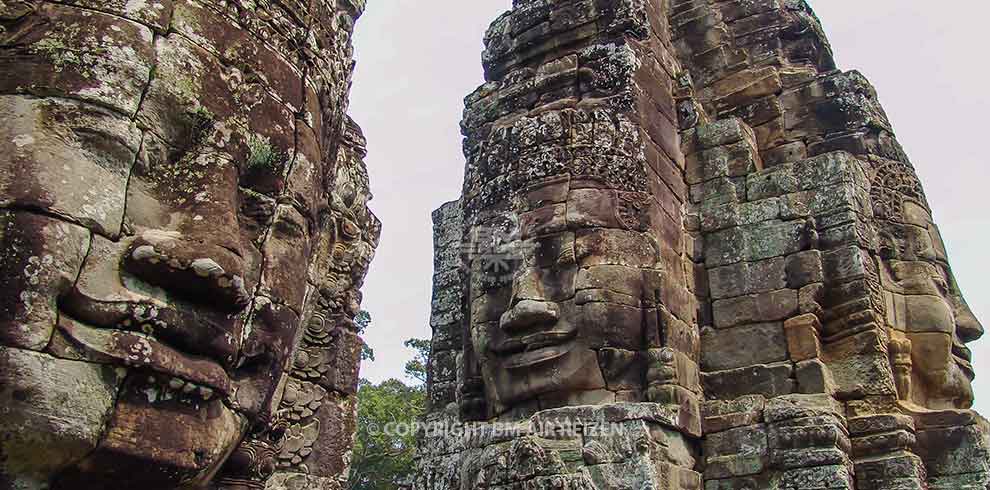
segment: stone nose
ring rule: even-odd
[[[958,297],[954,299],[955,304],[956,330],[957,335],[963,343],[969,343],[977,340],[983,336],[985,331],[982,325],[965,302],[965,301]]]
[[[501,316],[499,324],[504,331],[511,333],[538,326],[555,324],[560,316],[559,306],[555,303],[533,300],[521,300]]]
[[[243,259],[228,248],[190,240],[175,233],[152,233],[144,233],[129,247],[122,264],[123,269],[143,281],[194,302],[208,305],[225,313],[234,313],[242,310],[250,303],[250,296],[245,286],[243,274]]]

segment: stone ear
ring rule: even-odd
[[[459,394],[458,407],[461,421],[482,421],[488,419],[488,405],[485,396],[484,384],[482,376],[478,375],[464,380],[459,386]]]
[[[488,415],[488,405],[486,400],[485,387],[481,372],[481,366],[473,344],[470,329],[470,321],[466,319],[462,321],[461,352],[458,364],[459,372],[457,378],[457,400],[461,421],[476,421],[485,420]]]

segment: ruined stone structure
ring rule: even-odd
[[[837,71],[820,23],[804,0],[517,0],[485,35],[485,84],[467,98],[462,126],[467,164],[462,198],[436,210],[433,340],[429,376],[429,402],[414,487],[419,490],[529,489],[840,490],[985,490],[990,482],[990,445],[987,423],[973,411],[971,352],[964,346],[984,333],[957,288],[921,185],[869,83],[858,73]]]
[[[370,197],[362,132],[346,115],[352,67],[351,34],[364,0],[267,1],[205,0],[95,1],[1,0],[0,5],[0,487],[5,490],[79,489],[334,489],[346,478],[354,418],[360,342],[353,319],[362,301],[359,290],[378,241],[380,225],[367,206]]]

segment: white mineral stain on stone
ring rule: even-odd
[[[153,245],[164,243],[178,239],[182,236],[180,232],[175,231],[155,230],[147,230],[140,236]]]
[[[129,13],[134,13],[144,11],[147,7],[147,3],[143,0],[128,0],[124,6],[124,10]],[[154,6],[159,7],[157,4]]]
[[[143,391],[146,395],[149,403],[153,403],[157,400],[158,394],[158,390],[154,387],[150,387]]]
[[[29,134],[23,134],[14,137],[13,142],[18,148],[22,148],[26,146],[34,144],[35,140],[33,136]]]
[[[136,260],[143,260],[147,259],[156,258],[158,255],[153,246],[148,245],[144,245],[136,248],[132,253],[132,257]]]
[[[208,277],[212,275],[218,276],[223,275],[225,271],[218,263],[211,259],[205,258],[200,258],[192,262],[191,266],[197,276],[204,277]]]
[[[43,260],[37,256],[33,256],[28,259],[28,265],[24,268],[24,273],[28,283],[33,286],[36,286],[41,282],[39,277],[42,271],[42,266],[51,264],[51,260],[50,256],[47,264],[45,264]]]

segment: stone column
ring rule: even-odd
[[[819,482],[833,488],[875,488],[977,488],[987,483],[987,442],[979,417],[967,410],[972,403],[967,343],[982,335],[982,328],[966,307],[951,272],[920,183],[868,81],[858,72],[838,72],[818,19],[804,1],[673,1],[669,13],[679,60],[691,76],[691,87],[681,103],[687,113],[699,114],[697,127],[682,132],[699,232],[702,237],[713,316],[701,336],[706,398],[757,397],[745,403],[712,402],[706,422],[716,423],[718,433],[706,428],[706,462],[719,461],[718,472],[706,467],[707,483],[721,489],[758,481],[806,488]],[[767,406],[787,399],[815,417],[790,424],[788,439],[776,438],[766,410],[760,414],[765,398]],[[769,433],[767,450],[728,448],[707,443],[730,427]],[[960,435],[956,444],[920,437],[921,427],[933,423]],[[934,455],[948,452],[971,453],[972,466],[952,468]],[[755,464],[724,465],[726,458]]]

